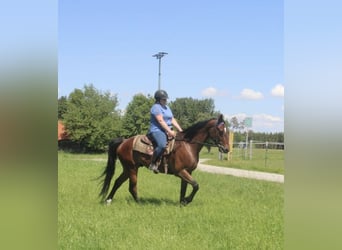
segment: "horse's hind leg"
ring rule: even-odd
[[[181,199],[180,201],[182,205],[186,205],[192,201],[195,195],[199,189],[199,186],[195,179],[193,179],[190,173],[183,169],[183,170],[178,173],[178,176],[182,179],[181,186]],[[185,197],[186,190],[186,186],[187,184],[191,184],[193,188],[192,191],[188,197]]]
[[[133,197],[136,202],[138,202],[139,201],[137,193],[137,179],[138,169],[136,168],[137,169],[132,169],[130,170],[129,179],[129,191]]]
[[[106,200],[107,204],[111,203],[112,200],[114,195],[117,190],[129,177],[129,175],[127,171],[123,171],[122,173],[116,180],[113,187]]]

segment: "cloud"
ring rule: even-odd
[[[220,91],[213,87],[209,87],[201,91],[202,96],[208,97],[221,96],[227,96],[227,92],[225,91]]]
[[[253,115],[253,130],[263,132],[283,132],[284,130],[284,125],[283,118],[280,117],[267,114],[257,114]]]
[[[202,91],[202,95],[208,97],[216,96],[218,92],[216,88],[212,87],[209,87],[203,90]]]
[[[258,120],[261,120],[265,122],[280,122],[283,120],[279,117],[266,114],[256,114],[252,117]]]
[[[272,96],[279,97],[284,97],[284,86],[281,84],[277,84],[276,86],[272,88],[271,93]]]
[[[238,114],[229,115],[225,115],[225,117],[229,120],[234,117],[235,117],[239,120],[237,121],[243,121],[247,116],[247,114],[243,113],[236,113]]]
[[[258,100],[263,99],[264,96],[263,95],[261,92],[258,92],[251,89],[246,88],[242,90],[240,94],[240,98],[244,99],[253,100]]]
[[[224,116],[229,120],[233,117],[237,118],[239,122],[241,122],[247,117],[252,117],[252,126],[250,129],[256,132],[267,132],[265,133],[274,132],[284,132],[284,123],[283,118],[276,116],[271,115],[262,113],[260,114],[248,115],[244,113],[236,113],[238,114],[226,115]]]

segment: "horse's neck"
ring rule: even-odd
[[[194,136],[193,140],[201,143],[205,143],[203,142],[206,141],[208,137],[208,132],[206,131],[204,132],[198,133]]]
[[[207,129],[203,129],[205,130],[201,131],[194,136],[192,140],[193,141],[195,146],[194,146],[196,151],[197,151],[198,154],[203,147],[204,145],[204,143],[208,138],[209,135]]]

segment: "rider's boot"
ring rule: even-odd
[[[159,172],[158,168],[157,159],[156,152],[154,152],[152,158],[151,163],[149,167],[150,171],[151,170],[156,174],[160,173]]]
[[[150,171],[151,170],[156,174],[160,173],[159,172],[158,167],[156,163],[151,163],[149,167]]]

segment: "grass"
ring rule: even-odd
[[[223,154],[223,160],[218,159],[218,148],[212,148],[210,152],[203,148],[200,153],[200,158],[204,159],[208,159],[204,164],[226,167],[241,169],[257,171],[275,173],[280,174],[284,174],[284,150],[274,150],[268,149],[267,151],[264,149],[253,149],[252,158],[253,159],[249,159],[249,153],[245,156],[245,151],[242,149],[233,149],[232,155],[232,159],[227,160],[227,154]]]
[[[205,173],[196,170],[193,175],[200,185],[200,189],[192,203],[185,207],[179,206],[180,179],[174,176],[156,175],[145,168],[139,169],[138,192],[141,199],[139,204],[135,203],[128,191],[128,182],[124,183],[115,196],[112,205],[106,206],[100,203],[97,196],[100,188],[97,181],[92,180],[101,173],[105,165],[106,155],[79,155],[59,152],[58,157],[59,170],[58,177],[58,243],[59,249],[204,249],[283,249],[283,215],[284,197],[283,184]],[[115,179],[121,171],[122,167],[118,163]]]

